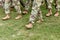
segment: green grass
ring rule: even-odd
[[[30,14],[30,13],[26,15],[23,15],[23,18],[22,18],[18,20],[13,19],[17,16],[16,12],[11,12],[11,19],[9,20],[3,21],[2,19],[5,15],[2,8],[0,8],[0,40],[60,40],[60,16],[58,17],[54,17],[53,15],[50,17],[45,17],[45,15],[48,11],[44,8],[46,7],[41,6],[44,7],[42,9],[44,22],[39,24],[35,23],[33,28],[28,30],[28,29],[25,28],[25,26],[28,22],[28,21]],[[53,12],[53,14],[55,10],[54,8]]]

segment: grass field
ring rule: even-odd
[[[46,11],[45,7],[42,6],[41,10],[42,8],[44,22],[39,24],[35,23],[33,28],[28,30],[28,29],[25,28],[25,26],[28,22],[28,21],[30,14],[30,13],[26,15],[23,15],[23,18],[22,18],[18,20],[13,19],[16,17],[17,13],[12,11],[11,14],[11,19],[9,20],[3,21],[2,19],[5,15],[2,8],[0,8],[0,40],[60,40],[60,16],[58,17],[54,17],[53,15],[50,17],[45,17],[46,12],[47,14],[47,9]],[[54,14],[55,8],[53,6],[54,10],[52,10]]]

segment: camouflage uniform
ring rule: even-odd
[[[10,10],[11,0],[5,0],[4,7],[6,15],[7,14],[11,13],[10,12]],[[19,0],[12,0],[12,3],[17,12],[17,13],[21,13],[20,7],[20,3]]]
[[[55,2],[56,6],[56,10],[59,11],[60,7],[60,0],[47,0],[48,5],[48,9],[52,9],[52,5],[53,1],[56,1],[56,4]]]
[[[29,10],[29,8],[31,8],[33,1],[34,0],[26,0],[25,5],[25,10],[24,8],[23,14],[27,14]]]
[[[42,2],[42,0],[34,0],[31,13],[30,17],[29,22],[34,23],[34,21],[37,17],[38,15],[40,20],[40,17],[42,20],[42,15],[40,7]]]
[[[31,4],[31,0],[27,0],[25,6],[25,10],[28,10]]]
[[[60,9],[60,0],[56,0],[56,8],[58,12]]]

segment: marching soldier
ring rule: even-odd
[[[5,20],[10,19],[10,15],[8,14],[10,14],[10,10],[11,0],[5,0],[4,7],[6,16],[3,18],[1,19]],[[18,14],[16,18],[14,19],[19,19],[23,16],[21,14],[20,4],[19,0],[12,0],[12,3]]]
[[[55,17],[59,16],[60,4],[60,0],[56,0],[56,11],[54,16],[57,16]]]
[[[26,25],[27,28],[32,28],[33,26],[33,24],[36,18],[38,17],[39,19],[37,22],[39,23],[43,21],[42,17],[42,13],[40,8],[42,1],[43,0],[34,0],[31,13],[29,21],[29,24]]]
[[[49,13],[45,15],[47,16],[51,16],[52,14],[52,2],[55,1],[56,7],[56,11],[54,16],[57,16],[55,17],[59,16],[59,12],[60,6],[60,0],[47,0],[48,6],[48,10],[49,8],[48,12]]]

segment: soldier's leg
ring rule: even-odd
[[[18,14],[16,18],[14,19],[20,19],[22,16],[20,7],[20,3],[19,0],[12,0],[13,2],[14,7],[16,10]]]
[[[31,6],[32,0],[26,0],[25,7],[25,8],[23,12],[23,14],[27,14],[29,9]]]
[[[60,4],[60,0],[56,0],[56,11],[54,16],[57,16],[55,17],[59,16]]]
[[[43,11],[39,10],[38,15],[37,15],[39,19],[37,22],[38,23],[45,21],[43,19],[42,12]]]
[[[47,12],[46,16],[51,16],[52,12],[52,4],[53,0],[47,0],[48,6],[48,14]]]
[[[2,19],[5,20],[10,18],[10,17],[9,13],[10,15],[10,0],[5,0],[4,7],[6,16]]]
[[[25,26],[28,28],[32,28],[33,26],[33,24],[35,20],[37,17],[39,10],[41,11],[40,8],[42,0],[34,0],[32,9],[29,21],[29,24]]]
[[[9,1],[11,1],[10,10],[12,11],[14,8],[12,0]]]

